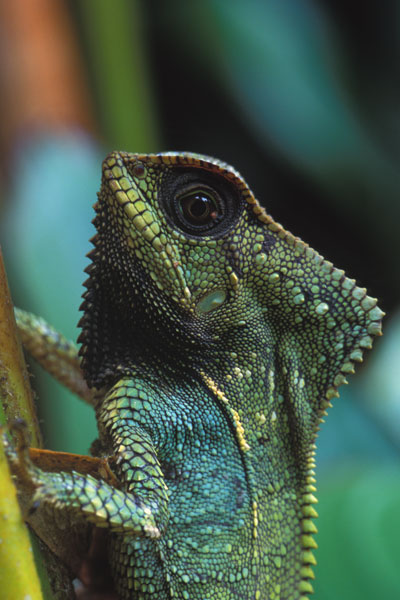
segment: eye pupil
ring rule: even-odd
[[[184,216],[191,224],[196,225],[209,224],[215,221],[218,215],[218,208],[215,199],[211,197],[203,192],[198,192],[189,194],[180,199],[181,209]]]
[[[188,207],[191,215],[198,218],[202,218],[209,213],[210,209],[210,199],[204,196],[196,195],[191,200]]]

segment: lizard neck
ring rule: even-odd
[[[317,532],[312,520],[318,515],[312,505],[316,502],[314,495],[314,444],[319,418],[307,403],[306,383],[302,378],[298,365],[292,363],[293,371],[285,361],[286,348],[282,341],[278,342],[266,326],[260,327],[263,320],[262,315],[255,314],[254,319],[242,324],[240,333],[224,340],[223,347],[201,372],[204,383],[230,421],[240,450],[248,484],[249,500],[252,513],[253,564],[269,565],[269,571],[274,570],[276,581],[281,581],[282,593],[286,593],[286,586],[297,585],[306,591],[308,583],[301,579],[313,577],[310,565],[316,563],[311,549],[317,547],[311,534]],[[260,478],[260,464],[263,464],[263,474]],[[268,515],[268,519],[261,519],[261,515]],[[293,570],[296,574],[293,584]]]
[[[308,373],[300,363],[301,354],[296,347],[299,343],[295,335],[278,336],[265,320],[263,308],[259,308],[252,313],[246,321],[239,321],[235,330],[215,340],[216,348],[202,370],[203,376],[209,379],[238,414],[248,436],[257,439],[271,437],[269,432],[274,431],[285,439],[290,438],[293,443],[293,452],[300,456],[308,453],[310,445],[314,443],[320,416],[317,406],[317,391],[312,386]]]

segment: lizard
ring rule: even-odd
[[[116,151],[105,157],[94,222],[96,228],[83,301],[79,353],[40,322],[20,311],[16,319],[32,353],[57,376],[57,359],[61,379],[95,407],[102,456],[111,458],[117,484],[76,470],[48,472],[9,449],[13,470],[24,460],[24,475],[32,484],[32,507],[43,505],[60,515],[72,515],[108,530],[110,563],[116,588],[121,599],[162,600],[305,600],[312,591],[315,541],[315,444],[319,425],[339,388],[381,332],[382,312],[368,292],[269,216],[236,169],[219,160],[193,153],[134,154]]]

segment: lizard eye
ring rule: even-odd
[[[179,168],[167,172],[162,179],[158,195],[158,199],[172,225],[182,232],[194,237],[210,237],[217,238],[226,233],[240,216],[243,202],[238,190],[234,184],[216,174],[198,169],[185,169]]]
[[[207,190],[194,190],[186,194],[177,198],[178,205],[181,212],[181,217],[188,223],[193,226],[212,226],[222,214],[220,203],[213,193]]]

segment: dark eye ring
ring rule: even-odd
[[[207,190],[201,189],[193,190],[177,198],[179,208],[183,217],[190,225],[197,226],[211,226],[216,223],[222,212],[217,199],[214,194]]]
[[[165,172],[158,194],[158,200],[167,217],[174,228],[194,238],[217,238],[222,236],[239,220],[244,202],[242,197],[234,183],[219,174],[210,172],[199,168],[187,169],[178,168]]]

